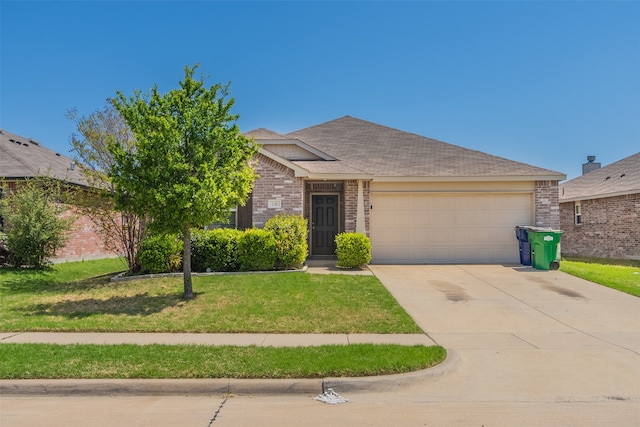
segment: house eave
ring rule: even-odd
[[[584,195],[576,197],[569,197],[565,198],[561,196],[559,199],[559,203],[563,203],[579,201],[591,200],[609,198],[629,195],[640,194],[640,189],[634,189],[632,190],[602,194],[592,195]]]
[[[382,182],[467,182],[471,181],[486,182],[493,182],[498,181],[502,182],[525,181],[561,181],[566,179],[566,175],[539,175],[534,176],[528,175],[506,175],[504,176],[375,176],[373,181]]]
[[[305,143],[297,139],[256,139],[254,140],[263,146],[270,145],[295,145],[319,157],[323,160],[330,161],[336,160],[337,159]]]
[[[372,174],[360,173],[310,173],[307,179],[324,180],[360,180],[358,179],[367,180],[371,180],[375,177]]]
[[[281,157],[265,149],[260,148],[258,152],[266,157],[271,159],[294,171],[294,177],[302,177],[304,178],[309,176],[309,171],[297,165],[292,162]]]

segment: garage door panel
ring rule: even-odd
[[[532,195],[524,193],[516,194],[434,194],[430,193],[400,194],[374,194],[372,195],[371,230],[373,262],[424,263],[478,262],[519,262],[519,250],[513,227],[517,225],[530,224],[533,216]]]

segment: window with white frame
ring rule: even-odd
[[[575,215],[574,214],[575,219],[575,223],[576,225],[580,225],[582,222],[582,213],[581,204],[578,200],[574,205]]]

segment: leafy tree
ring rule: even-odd
[[[229,210],[236,205],[245,203],[255,178],[251,160],[258,147],[251,139],[241,134],[235,123],[238,117],[230,112],[235,100],[229,97],[229,85],[216,84],[206,89],[204,78],[193,79],[197,66],[185,68],[185,76],[177,88],[161,95],[156,84],[146,96],[137,90],[129,99],[120,91],[112,102],[134,133],[137,142],[135,151],[130,151],[115,142],[108,147],[115,160],[110,175],[116,191],[116,207],[151,217],[150,228],[162,232],[181,232],[184,240],[183,264],[184,280],[184,298],[192,299],[190,228],[226,220]]]
[[[77,162],[82,165],[82,173],[93,189],[76,192],[75,202],[80,212],[88,217],[97,226],[106,248],[117,254],[124,254],[129,271],[133,273],[139,270],[138,257],[141,242],[145,235],[146,217],[127,210],[114,212],[114,198],[115,188],[108,175],[114,163],[114,158],[108,148],[110,144],[116,144],[126,151],[131,153],[135,148],[135,139],[131,130],[125,122],[122,116],[108,99],[103,110],[96,111],[87,117],[79,117],[76,110],[67,111],[67,117],[75,122],[79,133],[71,136],[72,151]]]
[[[15,267],[19,268],[25,266],[36,268],[42,268],[46,266],[59,248],[63,247],[67,239],[67,234],[75,218],[68,216],[64,219],[61,215],[69,209],[62,202],[65,192],[60,182],[55,180],[43,177],[37,177],[19,182],[16,189],[11,191],[5,186],[3,197],[0,201],[0,214],[3,219],[3,238],[9,253],[9,262]]]

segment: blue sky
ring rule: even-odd
[[[157,83],[163,92],[175,88],[184,75],[184,66],[200,63],[200,72],[210,76],[209,83],[230,82],[241,131],[262,127],[285,133],[348,115],[499,156],[563,172],[570,178],[578,177],[588,154],[606,165],[640,151],[640,1],[350,1],[226,2],[218,1],[0,1],[0,128],[35,140],[68,155],[70,134],[75,131],[73,122],[65,118],[65,112],[74,107],[84,116],[98,109],[118,90],[130,95],[134,89],[147,90]]]

